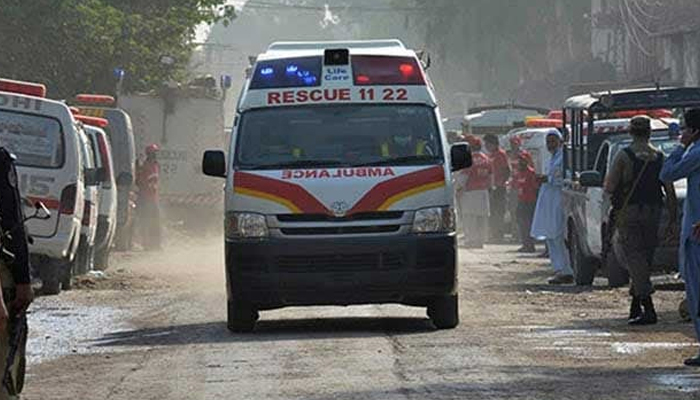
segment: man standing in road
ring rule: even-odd
[[[537,198],[539,183],[534,169],[530,164],[531,160],[527,154],[521,153],[518,158],[519,162],[513,180],[513,186],[517,194],[517,208],[515,213],[516,217],[518,232],[522,245],[518,252],[525,253],[532,253],[536,252],[534,240],[530,234]]]
[[[552,129],[547,134],[546,138],[548,151],[553,154],[547,169],[547,175],[541,176],[539,180],[543,184],[540,189],[531,231],[531,237],[545,239],[547,245],[552,266],[555,272],[554,276],[549,279],[548,283],[553,285],[573,283],[574,279],[568,251],[565,244],[565,219],[562,204],[563,176],[563,136],[557,129]]]
[[[139,189],[138,202],[138,207],[142,225],[141,234],[141,239],[145,249],[151,250],[158,249],[161,247],[161,232],[159,198],[159,190],[160,168],[157,158],[159,147],[155,144],[151,144],[145,149],[146,159],[139,169],[137,183]]]
[[[20,197],[17,186],[17,176],[12,155],[0,146],[0,217],[2,248],[0,260],[0,282],[2,289],[2,300],[0,308],[0,375],[0,400],[16,399],[22,389],[25,371],[26,329],[18,325],[27,323],[22,316],[33,300],[34,295],[30,282],[30,272],[28,248]],[[11,335],[18,331],[24,331],[23,335]],[[18,336],[19,341],[10,339],[14,336]],[[11,358],[10,351],[13,347],[15,351]]]
[[[471,145],[473,163],[472,167],[460,172],[464,179],[458,191],[459,206],[466,248],[483,248],[488,230],[487,223],[490,211],[488,190],[492,181],[492,168],[490,160],[482,151],[482,140],[473,136],[467,136],[466,141]]]
[[[675,181],[688,178],[687,193],[684,205],[682,226],[680,243],[681,249],[680,271],[684,279],[689,309],[694,326],[697,338],[700,342],[700,227],[698,223],[700,219],[700,146],[698,142],[700,138],[700,109],[693,109],[685,113],[680,146],[672,152],[666,161],[661,172],[661,180],[666,181]],[[700,353],[696,356],[685,360],[685,365],[689,366],[700,367]]]
[[[490,193],[490,205],[491,209],[490,220],[490,236],[491,240],[497,243],[502,242],[504,233],[504,218],[506,210],[506,205],[507,197],[506,186],[511,174],[508,157],[505,151],[500,147],[498,137],[492,134],[484,136],[484,142],[490,158],[493,169],[493,184]]]
[[[652,299],[653,287],[650,279],[655,250],[658,244],[658,233],[665,192],[668,199],[670,221],[675,221],[677,205],[673,185],[669,184],[664,185],[659,178],[664,158],[663,153],[652,146],[650,142],[651,130],[651,119],[645,116],[637,116],[630,120],[630,133],[633,139],[633,143],[618,153],[605,180],[605,190],[611,197],[615,224],[612,242],[613,253],[629,273],[632,281],[630,289],[632,296],[628,321],[630,325],[641,325],[656,324],[657,316]]]

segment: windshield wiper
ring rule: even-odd
[[[272,164],[255,165],[250,167],[246,166],[241,166],[245,169],[258,170],[292,169],[305,168],[330,168],[343,166],[343,163],[337,160],[294,160],[296,161],[291,161]]]
[[[406,157],[401,157],[386,159],[379,160],[371,162],[354,165],[353,167],[361,167],[384,166],[407,166],[419,164],[420,165],[432,163],[440,163],[441,159],[437,157],[433,156],[404,156]]]

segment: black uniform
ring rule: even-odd
[[[27,237],[23,222],[24,218],[22,210],[22,205],[18,187],[17,173],[14,164],[14,156],[0,146],[0,224],[2,231],[7,233],[7,237],[4,241],[4,248],[15,256],[13,258],[4,260],[12,275],[14,285],[31,283]],[[3,281],[4,286],[9,285]]]
[[[10,309],[15,296],[15,285],[30,284],[30,270],[27,239],[24,224],[21,199],[18,190],[17,175],[14,165],[14,158],[5,148],[0,148],[0,225],[2,229],[3,250],[0,265],[0,274],[2,278],[2,293],[10,316],[6,329],[0,332],[0,400],[12,399],[21,392],[24,384],[24,377],[26,361],[26,350],[27,332],[26,317],[22,311]]]

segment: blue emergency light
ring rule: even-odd
[[[304,57],[302,58],[272,60],[263,62],[257,66],[250,85],[250,89],[262,89],[283,88],[302,87],[319,86],[322,67],[322,57]]]

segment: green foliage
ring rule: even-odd
[[[114,68],[121,68],[126,71],[125,90],[146,90],[156,87],[169,77],[182,77],[189,58],[197,25],[235,18],[233,7],[223,5],[223,0],[0,0],[0,73],[1,77],[42,82],[48,85],[50,97],[68,97],[81,91],[108,93],[115,92]],[[158,61],[163,54],[175,57],[176,64],[168,68]]]

